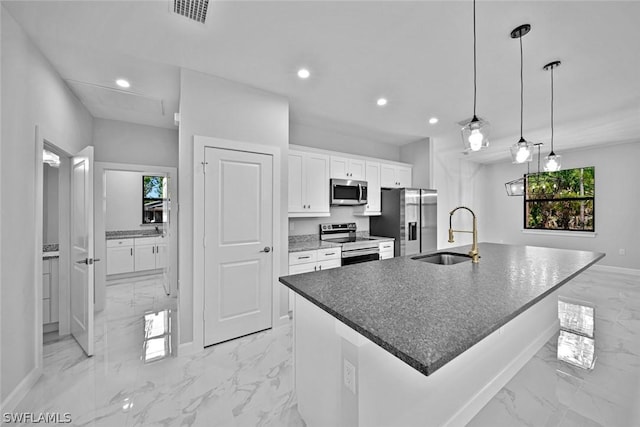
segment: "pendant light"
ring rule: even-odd
[[[506,192],[508,196],[524,196],[525,188],[525,179],[526,178],[522,177],[515,180],[505,183]]]
[[[489,146],[489,142],[488,138],[490,130],[490,126],[489,122],[476,116],[476,94],[477,90],[476,55],[476,2],[473,0],[473,56],[474,78],[473,116],[471,120],[464,125],[461,130],[462,138],[464,146],[467,151],[478,151]]]
[[[513,30],[510,34],[512,38],[518,38],[520,43],[520,81],[521,85],[520,98],[520,140],[510,148],[513,163],[517,163],[532,162],[533,144],[526,141],[523,137],[523,60],[522,37],[530,32],[531,26],[528,24],[523,24]]]
[[[505,183],[506,192],[508,196],[524,196],[526,191],[526,184],[527,180],[531,179],[532,175],[530,172],[529,162],[527,162],[527,174],[522,177],[512,181]],[[532,145],[538,148],[538,166],[537,170],[536,177],[538,177],[540,170],[540,146],[544,144],[541,143],[536,143]]]
[[[545,161],[544,170],[550,172],[559,171],[561,168],[561,156],[555,154],[554,149],[554,110],[553,108],[554,104],[554,100],[553,69],[561,64],[561,61],[553,61],[544,66],[545,70],[551,70],[551,150],[548,156],[545,157]]]

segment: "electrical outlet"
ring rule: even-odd
[[[619,255],[624,256],[626,255],[626,249],[622,248],[620,249],[619,250]]]
[[[356,369],[354,365],[350,362],[344,358],[343,363],[343,379],[345,387],[351,391],[355,396],[356,392]]]

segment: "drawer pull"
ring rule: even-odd
[[[306,259],[310,258],[310,256],[299,256],[298,259]]]
[[[331,253],[326,253],[325,256],[335,255],[337,253],[333,252]]]

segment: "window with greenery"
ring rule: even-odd
[[[142,220],[143,224],[147,224],[162,223],[166,222],[166,211],[165,206],[168,199],[167,194],[167,177],[161,176],[145,176],[143,178],[143,184],[142,189],[143,193]]]
[[[546,172],[526,175],[524,205],[524,229],[530,229],[585,231],[594,232],[595,167],[586,167],[553,172]]]

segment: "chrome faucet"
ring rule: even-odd
[[[461,207],[457,207],[450,212],[450,220],[449,235],[448,242],[453,244],[454,240],[454,232],[458,232],[473,233],[473,242],[471,251],[468,253],[471,258],[473,263],[478,263],[480,258],[478,249],[477,240],[477,225],[476,216],[474,212],[470,209],[464,206],[459,206]],[[466,209],[472,214],[473,218],[473,231],[463,230],[453,230],[452,225],[452,218],[454,213],[460,209]]]

